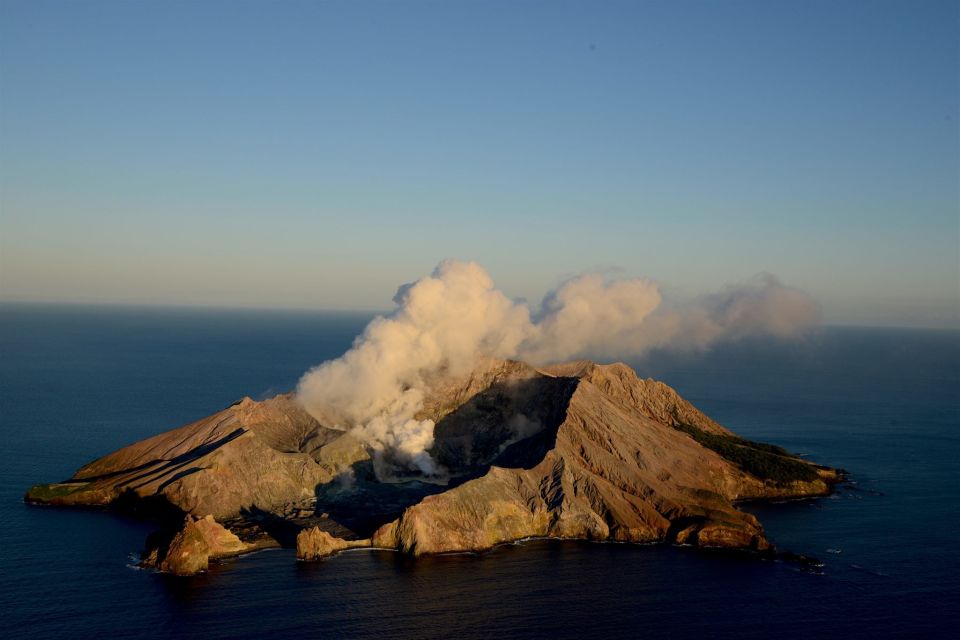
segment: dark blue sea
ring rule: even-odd
[[[744,341],[701,354],[657,353],[633,364],[642,375],[661,378],[710,415],[746,438],[775,443],[824,463],[847,469],[855,483],[828,499],[751,506],[779,547],[823,559],[820,576],[788,563],[662,546],[545,542],[503,547],[486,554],[413,559],[389,552],[354,551],[308,566],[294,562],[293,550],[266,551],[233,560],[195,578],[175,578],[130,567],[152,526],[108,512],[28,506],[21,497],[32,483],[68,478],[78,466],[127,444],[217,411],[246,394],[259,399],[292,388],[307,367],[343,353],[370,316],[340,314],[4,305],[0,317],[0,636],[45,638],[254,638],[291,636],[333,638],[670,638],[929,637],[952,634],[960,625],[960,498],[960,332],[826,327],[799,342]]]

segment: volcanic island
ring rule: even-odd
[[[664,382],[640,378],[628,365],[578,361],[538,368],[520,361],[486,359],[467,374],[431,380],[417,419],[435,422],[430,456],[444,472],[439,476],[383,476],[381,456],[356,433],[307,412],[290,392],[260,402],[245,398],[206,418],[125,447],[83,466],[67,481],[32,486],[25,495],[26,502],[68,506],[101,506],[157,520],[159,529],[147,539],[142,565],[182,576],[205,571],[212,562],[267,547],[295,547],[298,561],[314,561],[349,548],[380,548],[415,555],[488,550],[502,544],[531,539],[571,539],[688,545],[695,547],[746,550],[768,557],[777,555],[757,518],[737,507],[741,501],[802,498],[828,495],[843,478],[843,471],[812,463],[779,447],[743,439],[703,414]]]

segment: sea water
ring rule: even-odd
[[[701,353],[657,353],[629,362],[642,376],[662,379],[712,417],[747,438],[779,444],[810,459],[849,470],[852,484],[828,499],[745,506],[759,517],[777,547],[821,558],[822,574],[742,554],[709,553],[687,548],[538,541],[500,547],[488,553],[413,559],[391,552],[354,551],[312,565],[295,563],[293,550],[266,551],[230,561],[194,578],[178,578],[133,568],[150,525],[109,512],[24,505],[23,492],[34,483],[68,478],[80,465],[134,441],[205,416],[245,396],[260,399],[292,388],[305,369],[344,351],[370,318],[370,314],[190,310],[186,309],[4,305],[0,309],[0,636],[51,638],[175,638],[190,634],[210,638],[279,637],[367,638],[802,637],[928,637],[947,634],[960,624],[958,469],[960,430],[960,331],[827,327],[797,341],[746,340]]]

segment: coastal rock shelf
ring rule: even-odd
[[[352,433],[314,419],[287,393],[259,403],[247,398],[207,418],[128,446],[82,467],[68,481],[34,486],[25,495],[28,502],[62,505],[103,505],[160,518],[166,526],[148,541],[144,565],[186,575],[207,569],[209,561],[268,546],[296,547],[300,560],[314,560],[343,549],[369,546],[390,548],[415,555],[484,550],[499,544],[532,537],[672,543],[766,551],[772,550],[757,519],[734,506],[738,500],[825,496],[842,477],[839,471],[805,461],[778,447],[744,440],[710,419],[661,382],[641,379],[627,365],[580,361],[537,369],[522,362],[486,360],[468,376],[433,381],[419,418],[436,421],[431,455],[445,471],[442,477],[404,477],[378,482],[372,452]]]

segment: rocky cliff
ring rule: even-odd
[[[237,535],[223,527],[210,515],[200,518],[187,514],[180,529],[174,532],[171,537],[159,531],[148,543],[148,548],[142,559],[142,565],[178,575],[192,575],[207,569],[211,559],[220,559],[237,555],[259,548],[258,544],[241,541]]]
[[[448,472],[445,485],[429,478],[404,478],[402,482],[377,482],[369,450],[352,434],[323,423],[303,411],[290,394],[259,402],[245,399],[205,419],[134,444],[82,467],[66,482],[33,486],[26,496],[27,501],[66,505],[108,505],[140,509],[185,523],[175,538],[147,551],[147,564],[179,574],[205,569],[208,559],[244,551],[239,545],[296,544],[300,559],[315,559],[344,548],[369,545],[418,554],[487,549],[501,543],[532,537],[677,543],[762,550],[770,546],[757,519],[735,507],[737,500],[825,495],[840,477],[838,471],[803,461],[778,447],[743,440],[706,416],[662,382],[641,379],[625,364],[600,365],[583,361],[537,369],[520,362],[488,360],[467,376],[433,381],[419,417],[436,421],[431,455]],[[194,549],[175,567],[169,549]],[[214,530],[217,519],[236,543]]]

